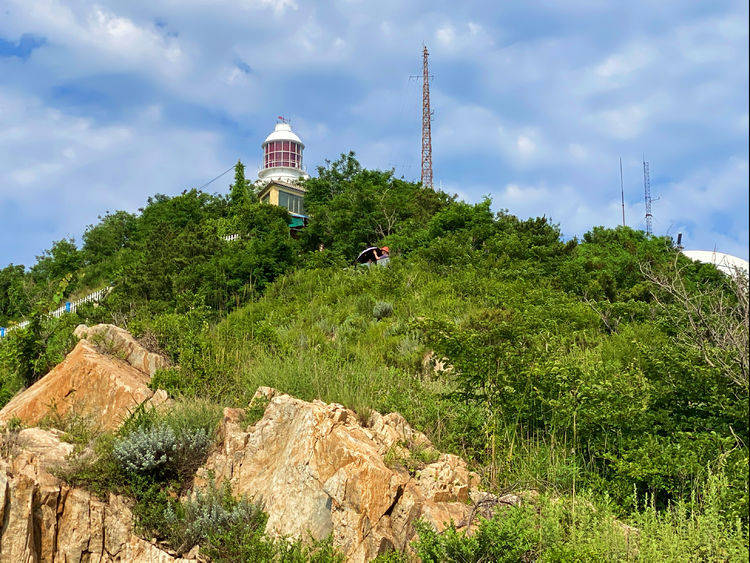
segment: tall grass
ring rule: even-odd
[[[725,474],[713,473],[706,482],[694,491],[692,502],[679,502],[666,510],[658,510],[648,499],[640,498],[638,508],[624,521],[617,507],[605,496],[597,496],[587,493],[558,495],[550,493],[542,494],[534,503],[500,510],[492,520],[478,520],[478,529],[471,537],[451,528],[440,534],[425,524],[419,526],[419,538],[414,547],[424,562],[503,561],[606,561],[681,562],[685,561],[734,562],[748,561],[748,536],[739,519],[733,522],[722,514],[723,490],[728,484]]]
[[[598,371],[615,385],[631,374],[620,367],[631,361],[638,343],[653,336],[639,324],[611,335],[602,333],[600,320],[585,304],[538,281],[509,276],[488,276],[469,267],[445,272],[394,260],[391,268],[362,271],[334,269],[297,272],[277,280],[260,299],[233,313],[214,327],[201,331],[199,346],[192,340],[177,358],[181,367],[177,385],[225,405],[247,406],[259,385],[270,386],[303,399],[342,403],[366,417],[371,410],[401,412],[413,426],[425,432],[440,450],[463,455],[482,476],[484,488],[498,492],[535,489],[547,505],[544,520],[533,522],[541,530],[535,554],[547,560],[624,560],[681,557],[694,547],[720,559],[718,543],[734,547],[745,541],[747,531],[725,515],[718,517],[709,504],[678,503],[663,512],[653,500],[629,510],[620,497],[616,503],[600,496],[614,486],[594,460],[587,456],[573,428],[555,423],[555,412],[523,413],[528,419],[552,421],[543,428],[524,426],[508,405],[463,400],[449,364],[431,355],[417,327],[420,319],[428,317],[457,321],[484,314],[484,310],[510,308],[544,319],[536,336],[549,345],[549,354]],[[637,537],[611,522],[630,513],[630,524],[638,528]],[[389,316],[373,315],[378,302],[393,304]],[[640,405],[625,399],[623,405],[637,414]],[[721,535],[718,523],[732,521]],[[736,557],[735,547],[729,548],[728,559]],[[520,403],[536,408],[533,400]]]

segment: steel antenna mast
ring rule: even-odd
[[[644,155],[643,162],[644,188],[646,232],[650,236],[652,233],[652,202],[650,180],[649,164],[646,160]]]
[[[620,169],[621,191],[621,196],[622,218],[622,223],[623,227],[626,225],[625,220],[625,210],[624,195],[623,172],[622,165],[622,161],[621,156],[619,160]]]
[[[432,112],[430,106],[429,79],[430,79],[428,65],[428,50],[425,44],[423,51],[423,101],[422,124],[422,142],[421,165],[422,165],[421,176],[422,186],[431,189],[433,185],[432,155],[431,134],[431,126]]]

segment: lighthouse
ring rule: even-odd
[[[274,131],[270,133],[262,144],[263,152],[263,166],[259,172],[260,181],[269,180],[279,180],[291,182],[308,177],[303,168],[303,151],[305,147],[300,138],[293,132],[290,124],[284,118],[279,118],[279,122],[275,126]]]
[[[309,178],[303,167],[303,151],[305,147],[299,136],[294,133],[290,125],[286,119],[280,117],[273,130],[262,143],[263,155],[263,164],[258,174],[258,184],[263,186],[258,195],[259,199],[264,202],[284,207],[294,214],[304,215],[304,208],[303,204],[305,189],[299,185],[299,181]]]

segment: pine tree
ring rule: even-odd
[[[230,201],[233,207],[240,206],[245,199],[249,196],[250,189],[249,188],[249,183],[245,177],[245,168],[239,159],[235,167],[235,177],[234,182],[230,187]]]

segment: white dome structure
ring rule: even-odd
[[[282,118],[276,125],[274,130],[266,139],[262,145],[264,153],[263,165],[258,175],[260,182],[275,180],[293,183],[297,180],[310,177],[304,171],[302,160],[304,145],[301,140],[292,130],[291,126]]]
[[[712,264],[725,274],[730,275],[734,275],[737,270],[741,270],[747,275],[750,270],[750,265],[748,261],[735,256],[724,253],[714,251],[696,250],[685,250],[681,253],[693,261]]]

